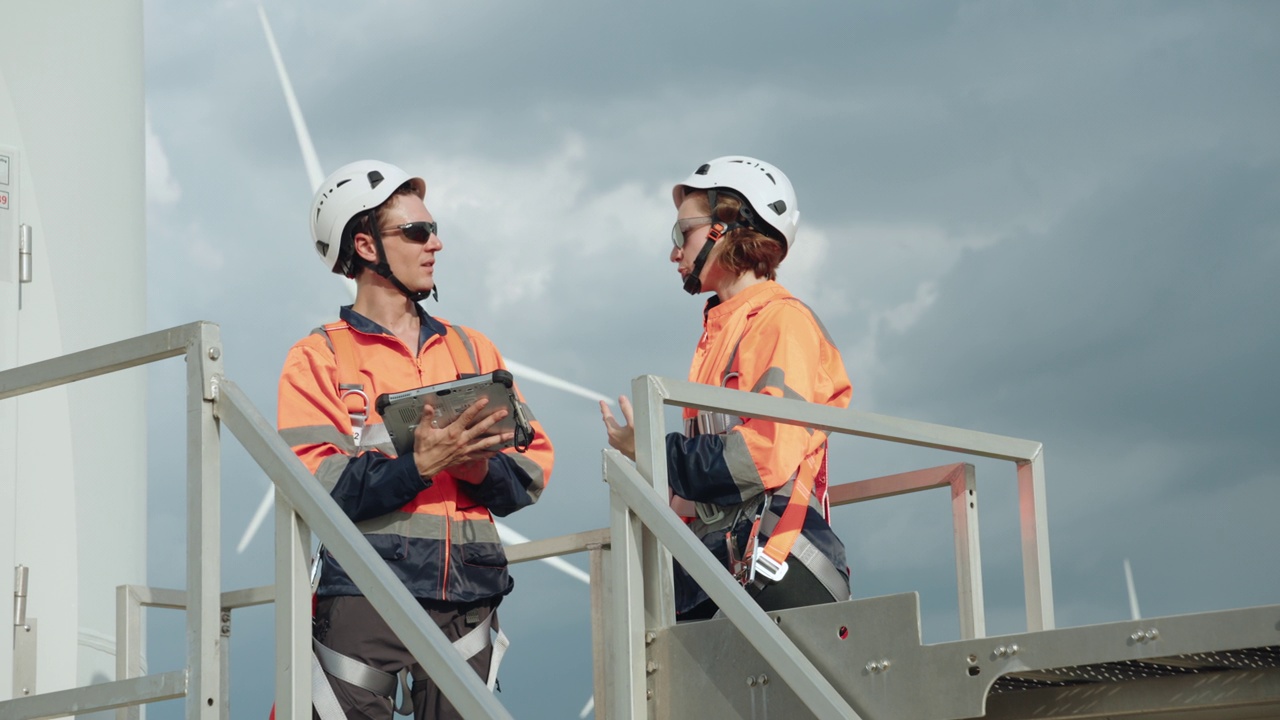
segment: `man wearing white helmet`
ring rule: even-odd
[[[283,437],[450,639],[492,688],[504,638],[496,653],[489,628],[497,629],[495,608],[513,586],[492,515],[503,516],[536,502],[550,474],[554,453],[540,424],[522,407],[535,432],[527,447],[499,449],[514,433],[489,433],[506,409],[482,417],[483,399],[450,424],[436,428],[429,405],[415,432],[412,452],[398,456],[372,398],[504,368],[500,353],[484,335],[427,314],[417,303],[435,292],[437,258],[443,247],[436,222],[424,204],[426,183],[385,162],[363,161],[344,166],[326,179],[314,198],[310,217],[313,245],[328,269],[356,280],[355,304],[341,308],[339,320],[315,331],[290,349],[279,383],[278,426]],[[342,713],[349,717],[391,719],[397,672],[408,671],[414,680],[411,692],[415,718],[460,718],[330,553],[321,554],[314,634],[317,654]]]
[[[696,347],[689,381],[846,408],[853,392],[839,352],[813,312],[776,282],[776,269],[794,243],[799,213],[792,184],[778,168],[754,158],[728,155],[703,164],[672,190],[677,212],[671,256],[688,294],[714,293],[704,308],[704,333]],[[850,598],[844,546],[829,525],[827,496],[827,446],[826,433],[783,423],[684,409],[685,432],[667,435],[668,474],[675,510],[766,611]],[[677,563],[675,570],[675,607],[680,620],[710,618],[719,608]],[[601,409],[610,445],[634,459],[635,444],[630,401],[624,396],[618,399],[626,424],[620,426],[604,402]]]

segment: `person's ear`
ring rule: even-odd
[[[378,261],[377,250],[371,234],[361,232],[354,234],[353,240],[353,248],[357,256],[370,263],[375,263]]]

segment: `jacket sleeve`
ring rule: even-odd
[[[667,439],[670,478],[673,491],[686,499],[723,505],[738,504],[763,492],[776,490],[795,476],[805,458],[814,453],[825,440],[825,434],[805,427],[756,419],[746,419],[723,436],[705,435],[687,439],[675,434]],[[738,347],[737,378],[729,386],[770,396],[847,407],[852,391],[838,352],[809,310],[797,304],[781,303],[764,309],[754,319]]]
[[[320,336],[313,336],[294,346],[289,352],[280,379],[278,401],[278,429],[282,437],[353,522],[358,522],[397,510],[428,486],[420,476],[411,456],[392,458],[376,450],[357,453],[351,434],[351,422],[345,405],[337,396],[336,363]]]
[[[542,424],[534,418],[526,405],[525,410],[534,431],[534,440],[523,454],[510,447],[490,460],[487,476],[480,482],[473,484],[459,482],[459,486],[471,497],[495,515],[504,516],[537,502],[550,477],[554,461],[554,450]],[[473,330],[467,330],[467,336],[475,350],[480,372],[486,373],[505,368],[501,355],[489,340]],[[517,385],[515,391],[520,402],[525,403]]]

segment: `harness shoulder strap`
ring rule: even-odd
[[[447,330],[444,336],[445,343],[460,377],[466,374],[479,374],[479,365],[474,348],[460,326],[452,324],[447,324]]]
[[[323,331],[334,351],[337,369],[339,398],[344,402],[351,420],[353,439],[358,449],[369,411],[370,404],[358,371],[360,366],[352,329],[346,321],[338,321],[323,326]]]
[[[791,483],[792,491],[787,505],[774,527],[767,543],[762,548],[754,544],[754,533],[750,542],[754,549],[753,557],[749,559],[751,566],[751,575],[761,574],[772,580],[780,580],[786,571],[786,562],[801,535],[810,497],[816,495],[823,507],[824,517],[829,520],[827,492],[827,464],[825,453],[821,466],[811,473],[806,471],[807,465],[802,463],[800,470]],[[734,369],[741,343],[749,329],[749,324],[735,343],[722,375],[722,386],[727,386],[729,379],[740,375]],[[765,510],[769,506],[766,500]],[[824,441],[822,448],[827,448]]]

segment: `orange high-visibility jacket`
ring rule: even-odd
[[[430,317],[419,308],[422,328],[416,353],[390,332],[347,307],[342,307],[341,321],[316,330],[290,348],[279,385],[278,426],[283,437],[415,597],[462,603],[507,594],[513,585],[492,515],[503,516],[537,501],[551,473],[554,452],[544,430],[529,414],[536,436],[524,455],[510,448],[489,461],[488,476],[475,485],[442,472],[425,481],[419,475],[411,454],[398,458],[374,405],[377,396],[457,379],[460,374],[487,373],[505,367],[495,346],[483,334]],[[320,596],[362,594],[328,552],[324,553]],[[458,368],[445,341],[445,333],[460,332],[473,367]],[[339,368],[342,348],[335,352],[335,333],[346,333],[359,368]],[[357,446],[353,437],[352,412],[368,414]],[[357,385],[369,402],[352,393],[341,394]]]
[[[838,349],[812,311],[775,281],[768,281],[751,286],[721,304],[714,297],[705,311],[704,331],[696,349],[689,375],[690,381],[845,408],[853,392]],[[790,480],[812,484],[826,464],[826,433],[792,425],[684,409],[686,434],[670,433],[667,438],[670,485],[676,496],[723,509],[726,518],[720,522],[692,521],[691,527],[722,561],[729,562],[724,532],[733,524],[737,535],[750,526],[750,518],[734,523],[738,509],[758,502],[762,493],[774,493],[769,505],[780,516],[791,494]],[[813,493],[801,532],[848,578],[844,548],[824,518],[820,499]],[[707,597],[682,570],[677,571],[677,611],[686,611]],[[738,554],[746,538],[739,538]]]

